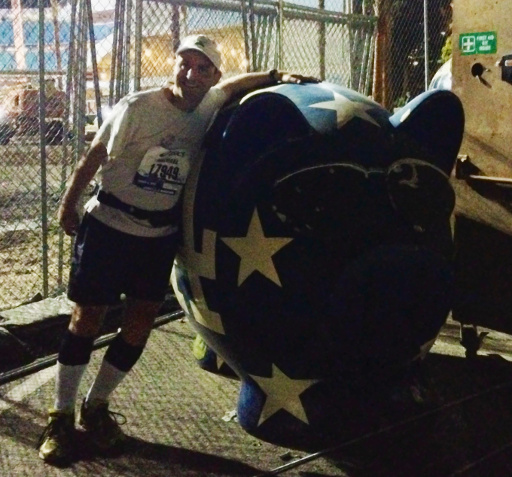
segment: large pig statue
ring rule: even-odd
[[[311,448],[349,435],[355,424],[367,423],[369,429],[379,420],[379,403],[430,349],[450,311],[453,287],[451,215],[456,201],[449,179],[462,139],[465,118],[460,101],[451,91],[427,91],[393,114],[361,94],[330,83],[293,85],[285,84],[254,91],[224,108],[218,115],[205,142],[203,158],[192,167],[184,198],[184,244],[173,271],[174,290],[190,321],[210,350],[223,359],[241,380],[237,419],[246,431],[264,440],[291,447]]]

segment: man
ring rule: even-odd
[[[81,405],[79,423],[91,436],[91,441],[102,451],[118,448],[125,437],[108,405],[109,397],[141,355],[168,287],[170,273],[180,238],[180,197],[191,164],[198,152],[204,135],[216,112],[228,99],[245,90],[281,82],[299,83],[315,79],[275,71],[243,74],[217,84],[221,77],[221,57],[216,44],[204,35],[185,37],[177,51],[172,86],[132,94],[122,99],[99,130],[84,158],[78,163],[61,202],[58,214],[60,223],[66,234],[77,235],[71,269],[68,296],[75,304],[67,332],[63,338],[58,358],[55,403],[49,414],[48,425],[40,439],[39,456],[49,463],[67,462],[71,456],[74,432],[74,413],[79,384],[90,358],[94,339],[98,333],[108,306],[119,302],[121,293],[126,296],[125,316],[120,332],[108,347],[97,376]],[[86,205],[82,221],[77,209],[82,193],[96,174],[100,190]]]

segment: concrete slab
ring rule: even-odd
[[[26,475],[31,477],[92,475],[111,476],[220,476],[255,475],[306,454],[262,442],[246,434],[229,414],[236,406],[238,391],[238,381],[208,373],[198,368],[191,351],[194,334],[186,321],[176,321],[154,330],[147,348],[141,359],[113,396],[111,408],[124,414],[128,420],[123,429],[130,437],[126,453],[116,458],[106,458],[95,455],[83,434],[79,434],[78,460],[68,469],[56,469],[43,463],[37,456],[36,445],[39,435],[44,428],[46,409],[51,405],[54,382],[54,366],[22,380],[0,387],[0,476]],[[99,349],[94,354],[81,389],[82,396],[92,381],[104,351]],[[323,461],[308,467],[320,471],[325,475],[341,475],[329,462]]]
[[[383,418],[379,428],[363,435],[357,433],[350,439],[316,455],[284,448],[257,440],[243,431],[233,417],[239,386],[238,381],[207,373],[197,367],[191,351],[194,333],[186,322],[180,319],[153,330],[147,349],[141,359],[116,392],[112,401],[112,409],[123,413],[128,418],[124,430],[130,437],[126,452],[120,456],[107,458],[95,454],[83,433],[79,433],[77,459],[68,469],[57,469],[39,461],[35,447],[38,437],[44,426],[46,410],[52,399],[55,371],[53,366],[21,380],[0,386],[0,475],[11,476],[164,476],[246,476],[279,475],[326,477],[428,477],[461,476],[474,477],[505,477],[512,474],[512,344],[509,336],[490,331],[476,360],[464,359],[464,349],[460,346],[458,324],[448,322],[424,364],[431,398],[412,411],[404,409]],[[94,354],[81,389],[82,396],[94,377],[104,351],[99,349]]]

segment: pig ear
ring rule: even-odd
[[[408,103],[389,118],[390,123],[396,128],[395,143],[397,157],[412,157],[424,160],[439,168],[449,175],[453,168],[462,140],[464,129],[464,113],[461,101],[454,93],[446,90],[433,90],[421,94]]]
[[[259,158],[263,154],[290,141],[311,134],[311,127],[298,108],[292,101],[283,95],[272,93],[259,93],[242,102],[232,115],[223,133],[221,145],[223,159],[230,162],[231,168],[235,170],[240,169],[244,170]]]

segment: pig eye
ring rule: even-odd
[[[321,237],[332,236],[347,240],[358,229],[369,227],[374,221],[376,214],[380,213],[382,200],[380,195],[374,193],[380,188],[376,183],[383,183],[383,171],[370,171],[353,163],[337,163],[303,168],[276,181],[273,191],[273,199],[274,209],[281,221],[288,225],[296,232],[304,235]]]
[[[390,200],[396,211],[411,224],[416,231],[423,232],[437,222],[444,221],[452,214],[455,204],[455,194],[449,182],[449,177],[439,168],[425,161],[411,158],[405,158],[392,163],[387,172],[387,187]]]

